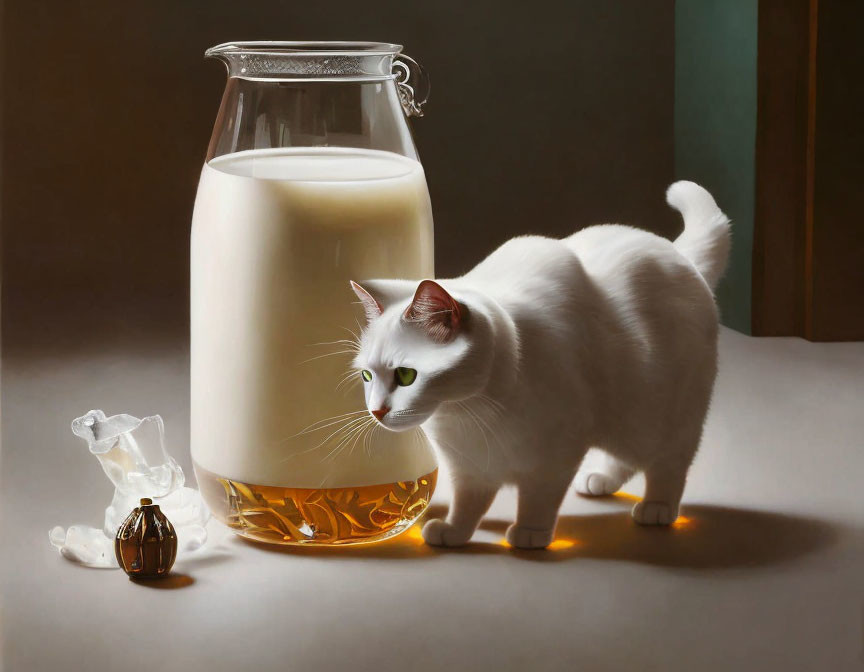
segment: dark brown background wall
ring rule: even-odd
[[[818,4],[815,86],[813,181],[813,217],[811,230],[809,284],[809,333],[805,332],[806,337],[816,340],[864,340],[864,189],[864,124],[864,81],[860,72],[864,59],[864,45],[860,34],[864,19],[864,3],[839,0],[821,0]]]
[[[435,217],[438,273],[443,276],[463,272],[508,236],[529,232],[564,235],[592,222],[623,221],[672,235],[680,226],[664,204],[663,191],[673,176],[673,0],[579,1],[531,4],[485,0],[470,3],[393,1],[358,3],[340,0],[323,3],[154,0],[150,2],[6,0],[3,24],[3,120],[2,187],[4,348],[61,346],[66,350],[185,338],[188,316],[188,233],[197,180],[224,82],[222,65],[201,59],[205,47],[224,41],[248,39],[363,39],[401,42],[431,73],[433,89],[427,117],[414,123],[415,136],[429,180]]]

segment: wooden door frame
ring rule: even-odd
[[[752,281],[752,334],[761,336],[794,335],[813,338],[813,267],[812,263],[815,155],[816,63],[818,0],[759,0],[758,21],[756,171]]]

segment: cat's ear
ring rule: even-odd
[[[359,299],[369,322],[379,316],[383,311],[381,304],[363,287],[359,284],[351,280],[350,285],[356,295]]]
[[[462,327],[467,314],[467,309],[453,298],[442,286],[431,280],[424,280],[418,286],[413,299],[404,314],[404,319],[417,323],[424,328],[431,339],[438,343],[446,343],[451,341],[458,333]]]
[[[354,281],[350,282],[352,288],[363,306],[368,322],[380,316],[382,312],[395,303],[404,302],[409,298],[414,290],[414,282],[405,280],[383,279],[364,280],[362,286]]]

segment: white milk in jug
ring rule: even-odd
[[[346,543],[377,540],[405,529],[426,507],[438,474],[434,455],[420,430],[395,434],[381,428],[357,431],[367,417],[359,371],[352,372],[350,342],[365,319],[348,282],[383,277],[417,279],[433,276],[432,217],[424,173],[418,161],[387,152],[323,147],[319,148],[251,150],[217,157],[204,166],[193,216],[191,248],[191,450],[200,487],[215,515],[245,536],[280,543]]]

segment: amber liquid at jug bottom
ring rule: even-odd
[[[437,481],[437,469],[414,480],[367,486],[316,489],[264,486],[227,479],[211,473],[196,464],[195,471],[200,491],[215,517],[240,535],[257,541],[289,545],[342,545],[375,542],[395,536],[409,528],[427,508]]]

